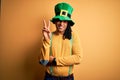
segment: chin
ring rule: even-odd
[[[59,32],[63,32],[63,30],[58,30]]]

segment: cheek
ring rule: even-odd
[[[56,24],[54,25],[58,26],[61,24],[56,22]]]
[[[67,28],[67,24],[65,24],[65,30]]]

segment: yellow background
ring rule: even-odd
[[[44,73],[44,69],[45,70],[43,66],[39,65],[38,60],[38,56],[40,55],[39,51],[41,46],[41,40],[42,32],[41,32],[43,25],[43,19],[44,19],[48,22],[54,15],[54,5],[58,3],[58,2],[62,2],[62,0],[2,0],[1,5],[1,19],[2,23],[1,32],[1,46],[0,65],[0,72],[1,78],[0,80],[43,80]],[[120,80],[120,0],[64,0],[64,1],[69,3],[70,4],[74,7],[74,11],[72,15],[72,18],[75,22],[76,23],[72,29],[77,30],[80,37],[83,50],[83,57],[82,61],[80,65],[76,66],[75,71],[75,80]],[[51,31],[55,29],[54,25],[51,22]]]

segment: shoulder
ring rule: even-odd
[[[76,30],[72,30],[72,38],[78,38],[79,36],[79,34]]]

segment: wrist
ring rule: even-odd
[[[56,58],[54,58],[52,62],[53,65],[56,65]]]

